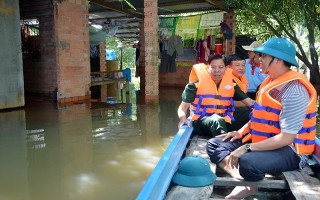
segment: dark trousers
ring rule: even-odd
[[[193,126],[194,130],[193,134],[194,134],[210,138],[214,137],[221,134],[227,133],[226,123],[223,118],[218,115],[214,114],[214,115],[207,117],[202,118],[199,120],[197,120],[193,121]]]
[[[250,119],[249,114],[250,116],[251,109],[247,107],[239,107],[241,108],[236,108],[234,114],[233,112],[233,116],[235,119],[236,120],[231,123],[226,123],[227,130],[228,132],[235,131],[236,131],[243,127]]]
[[[286,171],[296,170],[300,168],[299,167],[300,158],[288,145],[279,149],[268,151],[258,151],[248,152],[242,155],[239,159],[239,170],[240,174],[245,180],[250,181],[258,181],[263,179],[266,173],[271,174],[277,174]],[[213,138],[208,141],[207,146],[207,152],[212,162],[218,165],[221,161],[233,151],[242,145],[241,140],[237,140],[233,142],[228,141],[222,142],[222,138]]]
[[[233,116],[234,116],[235,120],[231,123],[226,123],[223,118],[218,115],[214,115],[197,120],[193,122],[194,131],[194,135],[195,134],[202,136],[211,138],[221,134],[223,134],[231,131],[238,130],[249,121],[249,115],[251,111],[249,108],[245,107],[241,108],[236,108],[236,109]]]
[[[256,92],[247,92],[247,96],[252,99],[255,100],[256,98]]]

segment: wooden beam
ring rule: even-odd
[[[140,30],[139,27],[137,28],[132,28],[118,29],[116,32],[116,34],[129,33],[137,33],[138,32],[139,34]]]
[[[126,78],[111,79],[103,80],[102,80],[98,78],[93,78],[93,80],[91,80],[91,84],[90,86],[104,85],[116,83],[121,82],[125,82],[126,80]]]
[[[138,35],[116,35],[115,37],[122,39],[137,39],[141,37]]]
[[[90,3],[100,6],[104,8],[105,8],[121,13],[128,15],[133,16],[140,18],[144,17],[143,16],[142,14],[135,14],[136,12],[134,13],[128,10],[124,10],[118,7],[114,6],[110,3],[106,2],[102,0],[91,0]]]
[[[235,178],[227,177],[217,177],[216,181],[214,182],[214,186],[223,186],[227,187],[242,186],[249,186],[263,188],[285,189],[286,189],[290,188],[285,180],[274,180],[266,179],[259,181],[254,182],[250,181],[240,180]]]
[[[165,12],[160,12],[157,14],[162,15],[170,15],[175,14],[186,13],[199,12],[203,12],[208,11],[208,13],[211,11],[213,11],[213,8],[207,7],[209,8],[202,9],[198,8],[194,8],[194,10],[192,9],[193,10],[188,9],[180,10],[175,10],[174,13],[167,12],[163,13]]]
[[[186,0],[184,1],[171,2],[163,3],[158,3],[158,7],[162,7],[173,6],[187,4],[202,3],[206,2],[203,0]]]
[[[118,26],[118,29],[124,29],[130,27],[131,28],[135,27],[139,27],[140,26],[140,22],[128,22],[127,24]]]
[[[119,33],[117,32],[114,34],[122,37],[131,36],[139,36],[139,32],[125,32],[127,33],[123,32],[125,33]]]
[[[288,183],[290,187],[291,191],[297,200],[312,199],[318,199],[320,195],[320,186],[319,188],[320,183],[319,179],[310,176],[310,171],[312,174],[312,170],[307,166],[306,167],[301,170],[302,171],[295,170],[293,171],[283,172],[283,174],[288,182]]]
[[[229,13],[230,13],[234,12],[228,8],[224,5],[223,5],[222,1],[218,0],[205,0],[206,2],[217,7],[223,11],[225,11]]]
[[[130,26],[128,27],[124,27],[118,28],[118,30],[122,30],[127,29],[125,30],[130,29],[139,29],[140,31],[140,26]]]

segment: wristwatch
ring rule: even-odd
[[[246,143],[245,146],[246,152],[251,152],[251,143]]]

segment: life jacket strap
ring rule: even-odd
[[[253,130],[251,130],[251,134],[254,135],[261,136],[269,138],[274,136],[277,134],[272,133],[264,132]]]
[[[258,104],[254,104],[254,109],[257,110],[265,110],[265,111],[274,113],[278,115],[280,114],[281,110],[269,107],[270,106],[263,106]]]
[[[199,97],[208,98],[212,98],[220,100],[229,100],[233,98],[231,97],[224,97],[220,95],[206,94],[202,94],[204,95],[196,95],[196,98],[201,98]]]
[[[280,129],[280,126],[278,121],[267,120],[254,117],[251,116],[251,121],[253,122],[262,123],[260,124],[265,124],[276,127],[276,128]]]
[[[307,114],[306,113],[306,117],[304,118],[309,119],[310,119],[316,116],[317,113],[315,112]]]
[[[296,138],[295,138],[293,142],[294,143],[298,144],[311,145],[315,144],[315,140],[307,140]]]
[[[298,134],[309,133],[315,130],[316,128],[316,126],[311,126],[313,127],[307,127],[309,128],[303,127],[299,130]]]

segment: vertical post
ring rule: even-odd
[[[84,101],[90,93],[90,52],[89,29],[88,6],[86,1],[65,0],[54,3],[54,28],[55,30],[53,43],[56,44],[56,56],[57,76],[58,102],[62,103]],[[67,21],[73,22],[75,23],[66,23]]]
[[[144,96],[145,94],[144,101],[149,102],[158,101],[159,95],[159,77],[158,54],[158,0],[144,0],[144,22],[142,32],[140,55],[142,65],[140,69],[141,74],[140,78],[141,82],[141,90]]]
[[[120,50],[120,70],[123,70],[123,49],[121,45]]]

